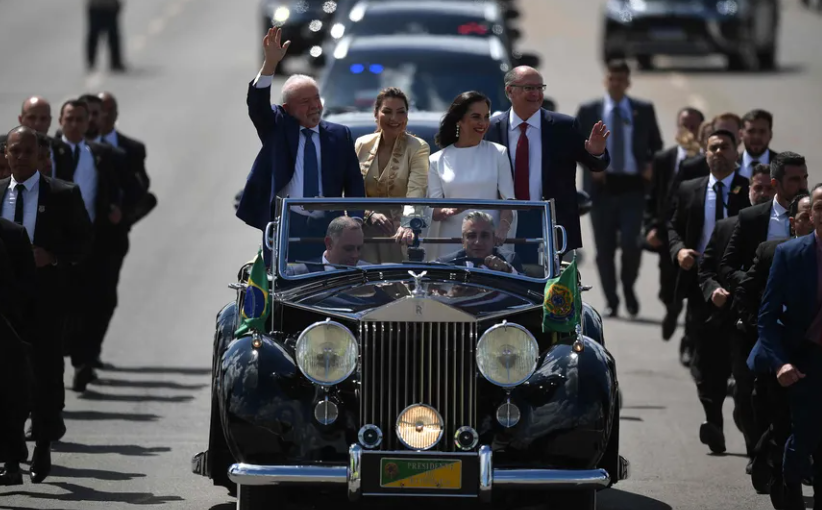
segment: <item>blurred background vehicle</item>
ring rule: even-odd
[[[438,150],[434,139],[444,112],[428,112],[411,110],[408,117],[407,132],[422,139],[428,143],[432,153]],[[352,135],[354,139],[375,132],[376,126],[373,111],[365,111],[326,115],[324,120],[344,125],[350,128]]]
[[[291,40],[291,45],[285,59],[290,59],[307,53],[311,47],[320,45],[325,37],[326,26],[332,18],[338,8],[344,8],[345,0],[339,2],[334,0],[261,0],[260,5],[261,27],[263,31],[261,37],[272,27],[280,27],[282,31],[282,41]]]
[[[602,34],[602,57],[605,62],[618,59],[635,58],[640,68],[646,70],[653,67],[653,59],[655,55],[678,56],[705,56],[717,54],[726,56],[729,70],[770,70],[775,68],[780,10],[776,0],[608,0],[604,9],[604,28]]]

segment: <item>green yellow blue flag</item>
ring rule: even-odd
[[[576,256],[569,266],[564,268],[559,276],[548,281],[545,288],[545,296],[543,306],[543,332],[553,332],[564,333],[573,332],[580,319],[582,304],[579,288]]]
[[[236,338],[253,330],[265,332],[266,321],[269,315],[271,307],[268,278],[261,248],[254,261],[248,278],[243,307],[241,313],[242,324],[235,333]]]

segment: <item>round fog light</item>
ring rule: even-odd
[[[457,430],[454,439],[456,447],[466,451],[475,448],[479,440],[478,434],[472,427],[464,426]]]
[[[316,405],[314,413],[315,418],[320,424],[329,425],[333,423],[338,417],[338,407],[332,402],[327,400],[323,400]]]
[[[519,408],[510,402],[506,402],[499,407],[496,414],[496,418],[501,425],[506,428],[510,428],[514,426],[519,422],[521,415]]]
[[[432,407],[422,404],[408,406],[399,416],[396,425],[396,434],[403,445],[412,450],[428,450],[437,444],[442,437],[444,431],[443,426],[443,420],[439,413]]]
[[[358,437],[361,444],[366,448],[372,449],[377,447],[381,444],[382,438],[382,431],[375,425],[368,424],[362,427],[358,433]]]

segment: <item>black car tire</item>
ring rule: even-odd
[[[772,42],[767,49],[761,50],[757,53],[760,71],[771,71],[777,68],[776,61],[776,46],[775,42]]]
[[[727,70],[735,72],[739,72],[747,70],[747,67],[743,55],[736,53],[732,54],[727,54]]]
[[[278,491],[276,487],[264,486],[240,486],[238,493],[238,501],[237,510],[270,510],[277,507],[280,500]]]
[[[613,421],[608,443],[598,466],[598,467],[606,470],[610,476],[609,488],[619,481],[617,478],[619,475],[619,462],[620,414],[620,410],[622,406],[621,390],[618,390],[615,403]]]

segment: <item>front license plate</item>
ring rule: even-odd
[[[461,489],[462,481],[462,460],[456,459],[433,459],[381,458],[380,482],[381,488],[398,488],[456,490]]]

